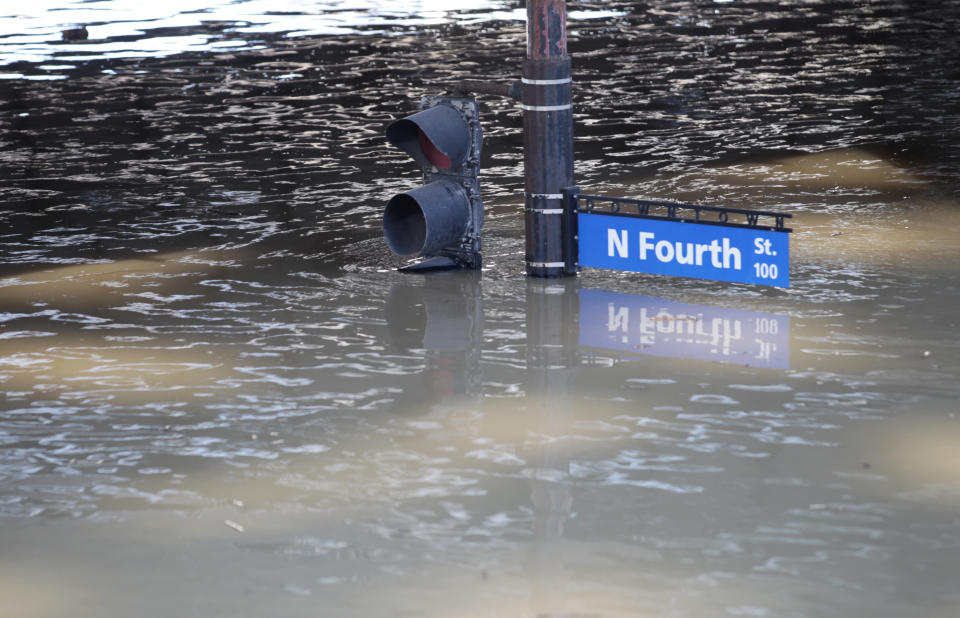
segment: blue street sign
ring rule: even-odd
[[[688,221],[671,221],[594,212],[589,213],[579,212],[578,217],[579,249],[579,265],[589,267],[784,287],[789,287],[789,234],[784,231],[699,223]]]
[[[680,303],[657,298],[586,289],[580,291],[580,346],[623,351],[655,356],[737,363],[754,367],[788,369],[790,362],[789,342],[790,334],[790,316]]]

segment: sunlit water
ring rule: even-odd
[[[74,67],[73,63],[105,58],[158,57],[187,52],[216,52],[267,48],[260,36],[271,33],[287,37],[354,35],[358,34],[381,35],[414,27],[442,26],[451,23],[474,24],[498,20],[521,21],[525,19],[525,10],[503,0],[418,0],[399,2],[376,0],[213,0],[202,2],[191,0],[174,0],[160,3],[140,0],[42,0],[29,3],[10,3],[0,9],[0,59],[6,64],[17,62],[37,63],[37,73],[0,73],[0,79],[63,79],[62,70]],[[601,3],[569,11],[572,20],[593,19],[622,15],[621,11],[604,10]],[[81,41],[65,39],[61,33],[81,26],[87,29],[87,38]]]
[[[385,198],[417,183],[415,168],[383,142],[383,125],[460,78],[514,80],[525,48],[517,3],[254,2],[159,5],[119,1],[20,5],[0,21],[0,252],[0,616],[578,616],[955,617],[960,611],[960,418],[960,242],[958,11],[939,3],[831,3],[776,6],[755,2],[583,3],[570,22],[570,48],[576,62],[577,182],[587,192],[783,210],[794,214],[792,289],[784,290],[588,270],[572,281],[529,281],[523,274],[521,117],[514,103],[484,96],[485,271],[422,277],[399,274],[378,230]],[[58,43],[59,31],[82,22],[90,29],[87,43]]]

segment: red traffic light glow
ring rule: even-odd
[[[450,169],[452,164],[450,158],[439,150],[430,140],[424,131],[420,130],[418,135],[419,145],[425,156],[432,165],[439,169]]]

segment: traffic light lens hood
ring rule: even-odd
[[[421,166],[433,166],[439,169],[456,169],[461,167],[468,154],[471,143],[471,135],[469,127],[458,111],[446,104],[439,104],[405,118],[393,122],[386,128],[386,137],[390,142],[410,155]],[[427,144],[433,148],[425,148]]]
[[[470,202],[466,191],[456,183],[448,181],[437,181],[395,196],[387,204],[383,218],[383,233],[389,248],[396,254],[402,256],[432,256],[451,245],[457,243],[465,231],[469,220]]]

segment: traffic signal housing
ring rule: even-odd
[[[420,112],[393,122],[386,129],[387,141],[411,156],[422,169],[423,185],[392,197],[387,203],[383,217],[383,233],[390,250],[401,256],[426,258],[421,262],[408,266],[404,270],[424,270],[436,268],[462,268],[479,269],[482,263],[481,240],[483,209],[478,176],[482,141],[478,107],[475,99],[459,97],[428,97],[423,99]]]

